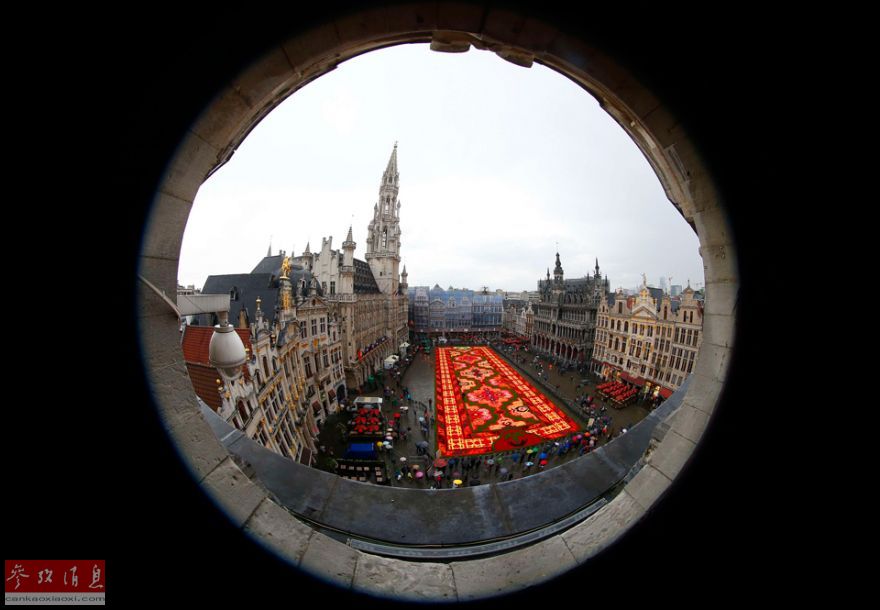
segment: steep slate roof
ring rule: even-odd
[[[354,275],[354,292],[358,294],[368,294],[373,293],[377,294],[381,292],[378,287],[369,264],[364,261],[354,259],[355,274]]]
[[[272,273],[260,273],[256,274],[236,274],[209,276],[202,290],[202,294],[229,294],[233,289],[237,290],[238,298],[230,302],[229,321],[235,324],[239,318],[239,313],[243,308],[247,313],[250,321],[254,320],[256,309],[256,300],[259,296],[262,302],[261,308],[267,318],[273,320],[278,294],[278,280]],[[213,314],[203,314],[197,317],[199,325],[212,325]]]
[[[275,275],[276,277],[280,276],[281,265],[284,257],[280,254],[278,255],[264,257],[255,267],[251,272],[251,274],[268,273]]]

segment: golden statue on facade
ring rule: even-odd
[[[281,279],[289,279],[289,276],[291,269],[290,257],[286,256],[283,259],[281,267]]]

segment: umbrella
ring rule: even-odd
[[[376,445],[381,447],[383,444],[383,442],[379,441],[377,441]]]
[[[542,460],[546,459],[547,458],[547,454],[543,452],[539,455],[539,459]]]
[[[387,441],[389,441],[393,440],[393,436],[389,435],[385,437]]]
[[[409,407],[407,406],[402,406],[401,405],[400,410],[405,412],[408,411]]]
[[[406,462],[407,460],[408,459],[404,456],[401,456],[400,459],[401,462]]]
[[[423,440],[424,441],[419,441],[417,444],[418,447],[423,448],[427,448],[428,446],[428,442]]]
[[[393,417],[396,419],[400,418],[401,416],[401,414],[399,413],[395,413]]]
[[[507,474],[509,472],[507,468],[505,467],[501,467],[499,471],[500,474],[503,475]]]
[[[539,464],[542,466],[546,465],[547,464],[547,460],[546,459],[542,459]]]
[[[534,465],[534,463],[530,461],[529,461],[524,464],[528,467],[530,467]]]
[[[434,462],[434,466],[438,468],[442,468],[446,466],[448,461],[442,458],[437,458]]]
[[[415,472],[415,478],[419,479],[424,477],[424,473],[420,470]]]
[[[453,477],[458,478],[461,476],[461,473],[456,471],[456,472],[453,473]]]
[[[385,440],[384,445],[386,448],[390,448],[392,446],[390,442],[386,441]]]
[[[415,464],[411,467],[415,470],[417,470],[421,467],[417,464]]]
[[[453,482],[453,484],[457,486],[462,485],[462,483],[463,483],[461,479],[455,479]]]
[[[425,421],[424,417],[420,416],[418,418],[419,423],[424,423]]]

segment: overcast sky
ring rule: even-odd
[[[659,285],[659,278],[672,276],[672,284],[702,286],[703,276],[696,235],[667,200],[658,179],[637,147],[591,96],[564,77],[538,64],[525,70],[476,49],[462,55],[431,52],[427,45],[403,45],[354,58],[290,97],[255,128],[228,162],[199,189],[184,235],[179,272],[179,283],[201,287],[209,274],[248,273],[271,248],[300,254],[309,241],[313,252],[320,248],[322,237],[333,236],[333,247],[339,249],[351,223],[356,246],[355,257],[364,260],[366,231],[378,194],[380,179],[397,140],[400,179],[402,262],[408,269],[410,286],[435,284],[477,289],[531,290],[554,264],[557,244],[566,278],[580,277],[592,271],[596,257],[613,287],[635,288],[645,272],[650,285]]]

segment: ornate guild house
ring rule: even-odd
[[[546,279],[537,281],[541,300],[533,306],[534,316],[532,324],[531,345],[536,352],[552,357],[563,363],[578,366],[589,363],[593,350],[593,341],[598,309],[608,290],[608,279],[601,278],[597,259],[594,275],[581,278],[565,280],[559,254],[557,251],[553,279],[548,268]]]
[[[671,297],[660,289],[648,287],[644,277],[639,296],[627,296],[620,290],[608,297],[599,310],[593,359],[598,373],[604,378],[625,381],[665,398],[680,386],[693,370],[702,340],[703,303],[690,285],[677,297]]]

